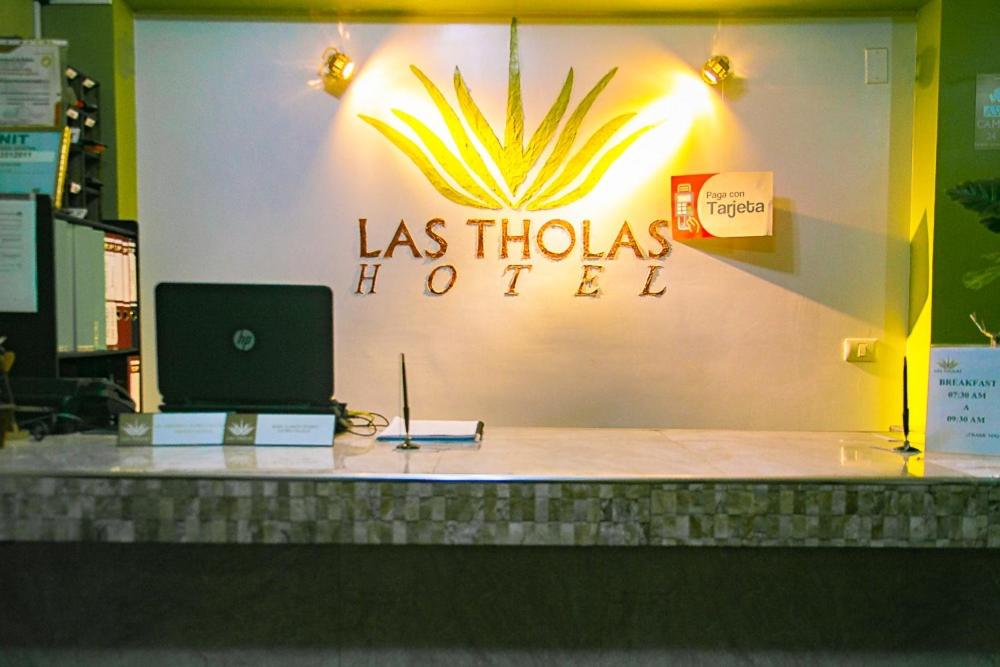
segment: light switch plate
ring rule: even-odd
[[[887,84],[889,79],[888,62],[888,48],[884,47],[876,48],[865,48],[865,84]]]
[[[844,338],[842,351],[844,360],[850,362],[873,362],[876,360],[877,344],[877,338]]]

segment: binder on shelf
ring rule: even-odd
[[[121,238],[138,240],[138,224],[132,220],[85,220],[53,207],[50,195],[37,195],[35,211],[27,216],[35,233],[32,254],[37,260],[37,270],[31,283],[37,285],[37,313],[27,318],[15,309],[0,313],[0,332],[17,343],[19,377],[48,381],[96,378],[125,387],[138,399],[140,382],[139,333],[130,316],[137,306],[123,300],[121,306],[130,327],[129,335],[119,340],[120,349],[104,350],[107,343],[106,307],[108,283],[124,297],[126,287],[132,299],[135,291],[117,277],[129,274],[128,257],[122,252],[117,253],[111,268],[104,265],[112,246],[124,249]],[[0,295],[17,297],[21,287],[15,284],[11,290],[0,289]],[[122,405],[133,405],[126,390],[121,390]],[[106,233],[120,237],[117,243],[106,244]]]
[[[137,254],[137,242],[135,238],[126,238],[126,257],[125,270],[127,278],[126,285],[127,289],[126,294],[128,325],[130,333],[130,347],[138,348],[138,326],[139,310]]]
[[[109,233],[105,234],[105,268],[106,284],[105,297],[108,320],[107,340],[109,349],[129,349],[133,347],[132,325],[130,315],[127,247],[128,239],[118,234]]]
[[[74,235],[73,226],[66,221],[54,219],[55,292],[57,343],[57,352],[64,353],[75,351],[76,347],[74,315],[75,266],[74,255]]]
[[[106,349],[105,277],[104,272],[104,235],[102,231],[82,225],[75,225],[73,229],[74,243],[74,294],[75,300],[74,313],[76,348],[77,352],[90,352]]]
[[[105,288],[104,300],[105,320],[105,344],[108,349],[119,349],[119,334],[118,321],[120,294],[120,288],[118,276],[118,253],[116,249],[116,241],[113,234],[105,234],[103,239],[104,251],[104,266]]]

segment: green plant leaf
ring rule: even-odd
[[[995,218],[1000,218],[1000,179],[987,179],[983,180],[964,182],[948,190],[947,195],[964,207],[975,212],[988,219]],[[984,219],[983,223],[992,231],[1000,233],[1000,223],[987,223]]]
[[[384,122],[369,116],[359,114],[360,118],[374,127],[407,156],[411,159],[437,191],[451,201],[464,205],[477,208],[490,208],[490,206],[469,197],[451,188],[416,144],[408,138]]]
[[[985,217],[980,220],[980,223],[987,227],[990,231],[996,233],[1000,234],[1000,216],[995,217]]]
[[[991,262],[994,265],[978,270],[973,270],[966,272],[963,276],[963,283],[967,288],[976,290],[981,289],[991,283],[995,280],[1000,279],[1000,252],[994,252],[983,255],[983,258]]]
[[[458,158],[454,156],[448,148],[423,122],[411,115],[401,110],[393,109],[393,113],[413,130],[433,157],[458,186],[478,200],[489,204],[489,208],[499,209],[503,206],[475,181]]]
[[[963,276],[963,283],[968,289],[978,290],[990,284],[994,281],[1000,278],[1000,265],[998,265],[979,270],[974,270],[966,272]]]

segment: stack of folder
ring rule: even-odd
[[[104,237],[105,263],[105,308],[107,325],[106,340],[108,349],[131,349],[135,347],[135,329],[137,325],[136,262],[134,240],[120,235],[108,233]]]
[[[134,239],[96,229],[85,225],[55,220],[56,297],[57,351],[62,352],[91,352],[105,350],[126,350],[135,348],[137,320],[137,299],[136,248]]]

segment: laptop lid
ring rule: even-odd
[[[333,394],[333,299],[331,290],[326,286],[192,283],[160,283],[155,289],[158,382],[165,408],[176,406],[220,405],[234,407],[260,405],[328,405]]]

